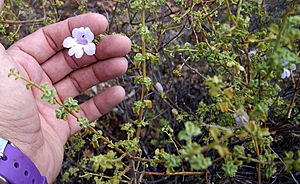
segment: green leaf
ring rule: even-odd
[[[135,129],[132,124],[133,123],[125,123],[127,124],[123,124],[121,127],[121,130],[123,130],[127,132],[127,136],[128,140],[132,138],[133,138],[133,137],[135,133]]]
[[[221,136],[221,131],[217,128],[210,128],[209,131],[211,137],[216,141],[220,140],[219,139],[220,134]]]
[[[66,120],[67,119],[67,115],[70,113],[67,111],[66,110],[63,106],[60,106],[59,108],[55,110],[57,120],[58,119]]]
[[[41,100],[52,104],[56,104],[56,91],[53,89],[49,89],[48,83],[45,83],[40,86],[43,88],[43,95],[41,96]]]
[[[269,29],[271,32],[277,35],[279,32],[279,26],[276,24],[271,24],[270,28]]]
[[[206,169],[213,164],[212,163],[212,162],[210,158],[208,157],[204,157],[204,155],[200,153],[201,154],[198,154],[188,160],[192,168],[196,170],[201,170]]]
[[[167,168],[167,173],[175,172],[174,171],[174,169],[172,168],[180,166],[181,162],[181,161],[180,157],[174,154],[169,154],[165,152],[164,153],[163,151],[162,158],[164,161],[164,167]]]
[[[149,90],[151,89],[153,85],[152,86],[152,81],[150,77],[136,76],[134,83],[137,84],[139,84],[143,86],[148,90]]]
[[[269,109],[268,105],[262,102],[255,104],[253,110],[251,114],[251,119],[257,120],[257,121],[261,120],[262,121],[266,121],[267,119]]]
[[[193,136],[197,136],[201,134],[201,132],[200,128],[196,126],[193,122],[189,121],[185,123],[185,127],[187,134]]]
[[[100,168],[102,172],[106,171],[106,169],[112,169],[114,165],[116,154],[114,151],[110,150],[107,154],[102,154],[95,156],[91,158],[91,161],[93,161],[93,163],[92,167],[94,172],[97,172]]]
[[[134,138],[135,139],[127,140],[122,140],[115,143],[115,146],[124,148],[127,152],[131,154],[135,154],[139,152],[140,152],[141,149],[139,143],[138,139]]]
[[[89,120],[85,117],[79,117],[77,120],[77,121],[80,125],[81,126],[84,128],[87,128],[89,125]]]
[[[137,53],[134,57],[134,61],[135,67],[139,68],[143,60],[144,61],[145,60],[144,56],[140,53]]]
[[[66,99],[65,99],[63,103],[63,104],[65,108],[68,112],[73,112],[71,111],[79,112],[80,108],[79,104],[78,106],[78,101],[71,97],[70,97]]]
[[[245,156],[245,148],[244,147],[239,145],[235,145],[233,151],[233,156],[236,157],[241,157]]]
[[[238,165],[236,165],[234,161],[230,160],[226,160],[225,163],[222,164],[222,169],[225,173],[226,176],[232,177],[236,176],[236,174],[238,170]]]
[[[285,164],[285,169],[288,173],[289,172],[294,168],[294,164],[295,160],[293,159],[294,153],[291,151],[287,152],[285,152],[285,156],[286,155],[283,159],[283,160]]]
[[[200,128],[196,126],[193,122],[189,121],[188,120],[185,124],[185,130],[180,131],[178,135],[178,138],[181,140],[185,140],[190,143],[193,136],[197,136],[201,134],[201,132]]]
[[[252,34],[248,36],[248,41],[251,42],[256,42],[257,40],[257,39],[255,34]]]
[[[213,148],[217,150],[220,156],[223,157],[229,154],[229,151],[227,146],[219,145],[214,145]]]

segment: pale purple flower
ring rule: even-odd
[[[291,77],[290,76],[292,71],[296,70],[296,66],[297,65],[293,64],[288,68],[284,68],[283,70],[283,74],[282,72],[281,77],[283,79]],[[285,66],[287,66],[289,63],[286,59],[283,64]]]
[[[235,117],[236,122],[238,125],[247,124],[249,121],[249,116],[246,114],[245,114]]]
[[[248,123],[250,119],[247,113],[242,109],[238,109],[235,113],[234,115],[236,123],[239,125],[243,125],[248,124]]]
[[[253,51],[252,49],[249,53],[250,56],[255,55],[257,54],[257,50],[255,48]]]
[[[75,55],[76,58],[80,58],[83,56],[84,52],[88,55],[90,55],[90,56],[95,54],[96,46],[92,41],[93,41],[94,37],[94,35],[88,27],[84,28],[85,27],[79,27],[81,28],[77,28],[73,29],[72,33],[72,37],[68,37],[64,39],[63,43],[63,47],[68,48],[69,48],[68,54],[71,56]]]
[[[163,87],[161,83],[157,82],[155,85],[155,87],[159,93],[162,93],[164,91]]]
[[[284,68],[283,70],[283,74],[282,72],[281,77],[282,79],[289,78],[291,73],[288,69]]]

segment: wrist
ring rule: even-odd
[[[7,140],[0,137],[0,184],[2,180],[2,182],[12,184],[25,183],[42,184],[46,184],[47,182],[46,178],[40,174],[39,170],[38,169],[30,159],[20,150]]]

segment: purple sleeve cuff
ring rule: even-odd
[[[39,171],[38,169],[30,159],[23,153],[17,148],[9,144],[7,144],[4,152],[4,156],[1,158],[0,156],[0,176],[1,176],[7,180],[10,184],[47,184],[47,180],[46,177],[42,176]]]

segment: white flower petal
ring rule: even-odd
[[[75,39],[71,37],[68,37],[64,39],[63,43],[63,47],[65,48],[69,48],[73,47],[76,43]]]
[[[69,56],[73,56],[75,53],[75,47],[73,47],[69,49],[68,54]]]
[[[288,70],[286,70],[286,77],[289,78],[291,74],[292,73]]]
[[[284,60],[283,66],[285,66],[289,64],[288,60]]]
[[[162,84],[158,82],[155,84],[155,87],[159,93],[163,93],[164,90]]]
[[[257,51],[255,48],[253,51],[252,49],[249,53],[250,56],[255,55],[256,55]]]
[[[288,69],[284,68],[284,70],[281,76],[282,79],[289,78],[290,76],[290,71]]]
[[[74,28],[72,32],[72,37],[76,38],[77,37],[81,37],[84,33],[84,28],[82,27],[78,28]]]
[[[95,54],[96,46],[94,43],[90,43],[86,45],[85,44],[83,48],[85,53],[88,55],[90,55],[90,56]]]
[[[84,30],[84,34],[85,40],[86,38],[89,43],[93,41],[94,37],[94,35],[90,29],[91,28],[86,27]]]
[[[75,53],[75,57],[77,58],[81,58],[82,57],[84,53],[82,47],[76,47],[75,50],[76,48]]]
[[[291,68],[291,72],[292,71],[296,70],[296,65],[294,64],[292,64],[290,68]]]

